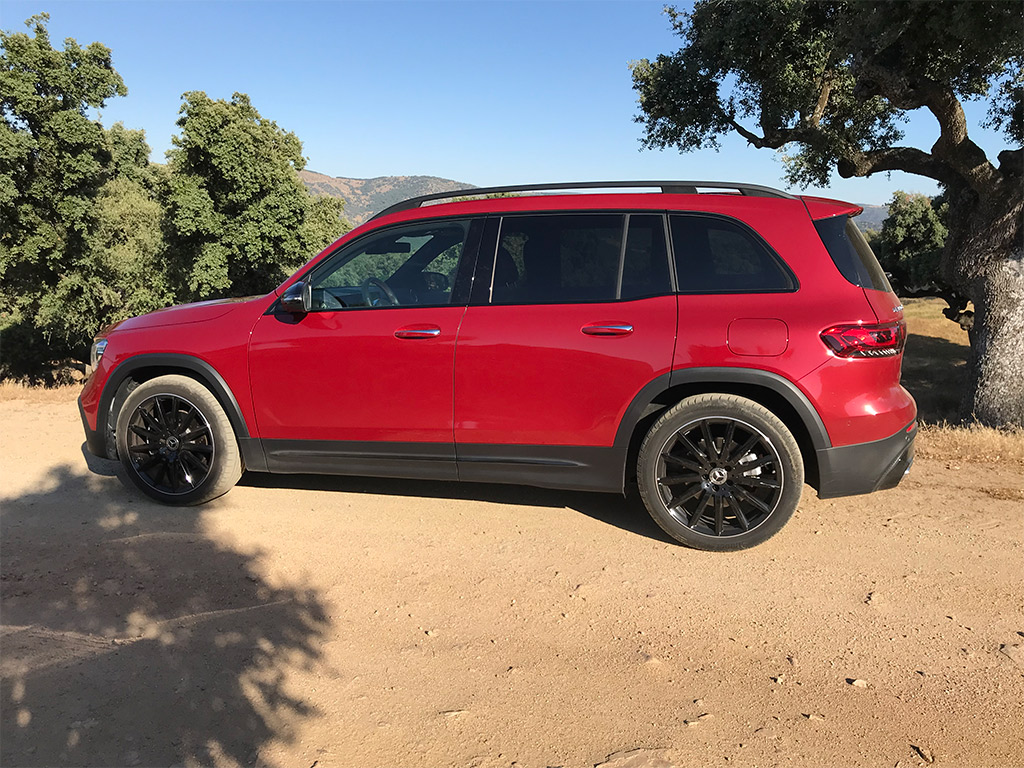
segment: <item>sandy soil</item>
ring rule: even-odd
[[[121,485],[112,464],[86,457],[75,404],[62,402],[0,401],[2,536],[2,678],[0,762],[4,765],[480,766],[663,768],[691,766],[1023,766],[1024,760],[1024,487],[1021,464],[922,459],[898,489],[867,497],[820,502],[808,488],[798,513],[779,536],[752,551],[726,555],[697,552],[667,542],[635,500],[521,488],[355,479],[251,477],[221,500],[200,509],[158,507]]]

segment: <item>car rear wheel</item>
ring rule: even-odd
[[[240,453],[232,427],[221,405],[208,389],[193,379],[178,375],[167,375],[142,383],[131,392],[118,415],[116,430],[118,455],[129,479],[147,495],[165,504],[190,505],[203,503],[226,493],[239,479],[242,469]]]
[[[758,403],[735,395],[713,394],[688,397],[664,413],[653,425],[642,443],[638,459],[638,485],[645,504],[654,521],[675,540],[694,548],[721,551],[744,549],[761,543],[779,531],[795,511],[801,496],[804,478],[803,460],[793,435],[779,418]]]

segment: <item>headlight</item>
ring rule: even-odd
[[[95,369],[103,355],[108,342],[108,341],[105,337],[94,342],[91,348],[90,361],[91,367]]]

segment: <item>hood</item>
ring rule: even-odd
[[[265,297],[259,296],[213,300],[174,306],[158,310],[148,314],[126,320],[116,326],[118,330],[133,330],[153,327],[188,324],[208,321],[225,315],[241,307],[255,302]]]

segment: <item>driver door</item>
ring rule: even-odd
[[[475,259],[465,247],[471,226],[470,221],[440,221],[388,228],[359,238],[316,266],[305,278],[312,288],[312,311],[300,317],[280,312],[263,315],[252,331],[249,350],[251,388],[258,427],[270,471],[347,473],[455,478],[453,430],[453,377],[455,340],[466,302],[455,287]]]

